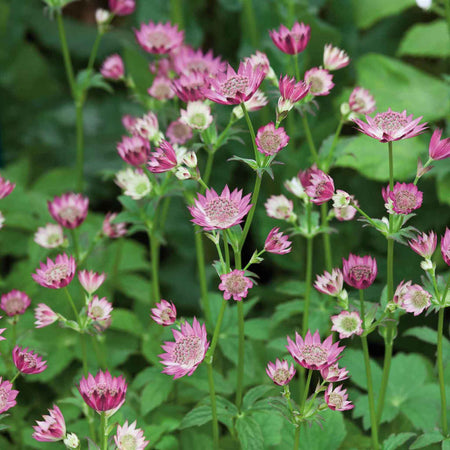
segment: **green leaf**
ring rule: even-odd
[[[304,282],[300,281],[287,281],[280,284],[276,287],[277,292],[279,292],[286,295],[293,296],[303,296],[305,292],[306,286]]]
[[[180,429],[183,430],[183,429],[195,426],[200,426],[205,424],[212,420],[211,406],[200,406],[193,409],[189,412],[186,415],[183,419],[180,425]]]
[[[261,428],[258,422],[254,418],[250,416],[245,415],[238,418],[236,424],[236,428],[241,446],[242,450],[264,450],[264,445],[263,438]]]
[[[375,1],[369,0],[353,0],[353,11],[357,27],[364,29],[368,28],[383,18],[398,14],[409,7],[416,5],[415,0],[397,0],[393,1],[389,0],[379,0]]]
[[[275,312],[272,317],[272,324],[278,324],[283,321],[291,318],[296,315],[300,315],[303,310],[304,305],[300,299],[294,300],[277,305]]]
[[[450,178],[447,173],[443,176],[438,176],[436,182],[437,191],[438,197],[440,202],[447,204],[450,204]]]
[[[154,367],[151,368],[152,378],[142,392],[141,397],[141,414],[145,415],[163,403],[169,395],[174,385],[173,380],[165,374],[161,374],[160,368]]]
[[[383,442],[383,446],[382,449],[385,450],[394,450],[398,448],[411,438],[411,437],[415,436],[415,433],[409,432],[406,432],[397,434],[392,434]]]
[[[254,403],[269,392],[273,390],[273,386],[269,385],[261,385],[250,389],[245,395],[243,399],[243,409],[246,410],[251,408]]]
[[[281,448],[280,446],[282,438],[282,431],[284,423],[286,419],[280,415],[276,414],[271,409],[270,413],[266,412],[256,412],[252,413],[252,416],[259,425],[261,430],[265,448],[269,447],[270,448]]]
[[[272,322],[271,319],[259,318],[251,319],[245,321],[245,335],[252,339],[257,340],[267,340],[269,337],[269,333],[270,327]]]
[[[437,334],[436,330],[434,330],[428,327],[414,327],[407,330],[403,333],[403,336],[413,336],[418,339],[433,345],[437,345]],[[443,335],[443,355],[444,363],[450,361],[450,341]]]
[[[418,437],[409,448],[409,450],[414,450],[426,447],[427,446],[434,443],[441,442],[444,438],[440,432],[438,431],[432,431],[428,433],[426,433]]]
[[[111,329],[121,330],[139,336],[143,333],[143,327],[138,317],[134,313],[129,310],[120,308],[114,308],[111,314],[112,320]]]

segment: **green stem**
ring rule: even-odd
[[[307,117],[306,112],[304,112],[301,116],[303,125],[305,132],[308,144],[315,163],[318,163],[318,155],[312,136]]]
[[[363,216],[377,229],[378,229],[378,227],[376,223],[360,208],[359,207],[356,203],[352,203],[351,205]]]
[[[448,434],[447,414],[446,405],[446,399],[445,382],[444,375],[443,352],[443,332],[444,318],[445,308],[441,307],[438,314],[438,329],[437,352],[437,359],[439,382],[440,387],[441,409],[441,418],[442,432],[445,438]]]
[[[294,54],[296,55],[293,55],[294,62],[294,66],[296,82],[300,80],[300,75],[298,61],[298,54]]]
[[[205,357],[206,364],[212,364],[216,347],[218,342],[221,327],[226,307],[227,301],[223,299],[220,311],[218,316],[211,343],[211,345]]]
[[[325,257],[325,263],[327,271],[331,273],[332,269],[332,252],[331,248],[330,235],[328,232],[323,232],[323,241]],[[326,202],[321,205],[321,223],[323,227],[328,227],[328,207]]]
[[[91,52],[90,57],[88,63],[87,70],[90,71],[92,70],[94,65],[98,50],[101,39],[102,39],[103,33],[99,32],[98,32],[93,46]]]
[[[75,305],[71,295],[67,287],[65,287],[64,290],[65,293],[73,310],[77,322],[80,326],[80,320],[79,316],[78,311]]]
[[[149,241],[150,247],[151,263],[152,283],[152,305],[153,305],[160,300],[159,277],[159,248],[160,248],[158,239],[151,230],[148,230]]]
[[[97,361],[103,370],[107,370],[107,364],[105,356],[105,353],[100,349],[98,341],[96,336],[91,336],[92,342],[93,347],[96,354]]]
[[[218,149],[219,149],[222,144],[223,141],[226,137],[230,128],[234,123],[236,120],[233,114],[231,114],[228,122],[226,126],[219,136],[216,142],[213,147],[213,153]]]
[[[213,165],[214,159],[214,152],[210,151],[208,151],[208,155],[204,173],[204,176],[202,177],[205,183],[208,184],[209,182],[210,177]]]
[[[248,30],[251,44],[256,49],[258,46],[259,41],[258,32],[256,21],[254,13],[255,9],[254,9],[252,4],[252,0],[243,0],[244,12],[242,24]]]
[[[214,450],[219,450],[219,430],[217,414],[216,400],[214,383],[213,374],[213,369],[211,364],[207,364],[208,378],[209,388],[211,403],[212,420],[213,442],[213,446]]]
[[[224,229],[223,235],[224,249],[225,257],[225,261],[227,273],[229,272],[231,268],[230,261],[230,254],[228,241],[228,237],[226,232]]]
[[[200,286],[202,308],[205,315],[206,321],[209,325],[211,322],[211,313],[208,292],[206,276],[205,265],[205,261],[203,239],[199,226],[196,226],[194,236],[195,234],[195,242],[197,262],[198,274]]]
[[[80,333],[80,340],[82,352],[82,360],[84,376],[87,378],[88,376],[87,354],[87,350],[86,343],[85,338],[86,340],[86,335]]]
[[[305,335],[308,329],[309,313],[310,300],[310,296],[312,284],[312,272],[313,250],[313,238],[308,236],[307,241],[306,269],[305,284],[305,288],[304,307],[302,323],[302,334]]]
[[[76,102],[76,150],[77,172],[77,192],[83,192],[84,176],[84,146],[83,123],[83,104],[80,102]]]
[[[239,341],[238,346],[238,360],[237,379],[236,402],[236,406],[240,412],[241,411],[243,388],[244,370],[244,351],[245,347],[244,324],[244,316],[243,301],[237,302],[238,320]]]
[[[336,130],[331,147],[330,148],[328,155],[326,159],[324,167],[324,171],[328,172],[334,155],[334,151],[336,147],[343,125],[345,121],[343,117],[341,115],[340,121]]]
[[[244,227],[243,231],[239,245],[239,248],[241,251],[243,246],[251,225],[257,204],[261,186],[262,178],[257,175],[256,178],[252,196],[251,201],[253,206],[248,214]]]
[[[296,450],[300,449],[299,448],[300,440],[300,426],[297,426],[295,430],[294,445],[293,449]]]
[[[57,10],[56,14],[58,29],[61,45],[66,73],[73,98],[75,98],[75,81],[73,68],[67,43],[65,31],[62,16],[61,10]]]
[[[303,414],[307,398],[308,398],[309,389],[311,381],[313,371],[308,369],[308,373],[306,383],[304,390],[300,408],[301,413]]]
[[[105,412],[101,412],[101,450],[107,450],[108,444],[108,435],[107,431],[108,425],[108,420],[107,416]]]
[[[79,240],[78,239],[78,232],[77,228],[73,229],[70,229],[70,231],[72,238],[74,253],[75,258],[78,264],[80,260]]]
[[[172,22],[178,24],[182,29],[183,27],[183,16],[182,1],[180,0],[170,0],[170,5]]]
[[[18,371],[17,372],[14,376],[10,382],[12,383],[10,384],[13,384],[20,374],[22,372]]]
[[[251,137],[253,149],[254,149],[255,159],[258,164],[259,160],[259,152],[256,145],[256,137],[254,129],[247,109],[244,102],[240,104],[245,117],[246,121]]]

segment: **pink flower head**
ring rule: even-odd
[[[217,73],[216,78],[212,78],[210,81],[211,84],[209,88],[204,88],[203,92],[206,97],[214,102],[226,105],[236,105],[244,102],[250,99],[255,93],[260,86],[265,76],[263,71],[258,68],[254,68],[250,62],[241,62],[237,73],[229,64],[226,71]]]
[[[190,139],[191,139],[193,135],[192,130],[186,123],[179,119],[178,120],[171,122],[167,129],[166,133],[169,140],[171,144],[182,144],[186,143]]]
[[[142,48],[149,53],[156,54],[167,54],[177,47],[181,46],[184,38],[184,32],[178,30],[178,25],[171,25],[168,21],[166,24],[158,23],[156,24],[151,21],[147,24],[141,24],[140,30],[134,30],[137,41]]]
[[[169,326],[173,324],[176,320],[177,314],[176,308],[174,304],[163,299],[155,305],[156,307],[151,310],[152,313],[151,318],[157,323],[163,326]]]
[[[78,278],[80,283],[83,287],[87,293],[92,294],[102,285],[106,277],[105,273],[100,274],[92,271],[84,270],[78,271]]]
[[[317,275],[316,280],[314,286],[319,292],[335,297],[341,293],[343,289],[343,274],[339,268],[332,269],[331,275],[329,272],[325,271],[323,275]]]
[[[331,320],[333,324],[331,330],[339,333],[339,338],[341,339],[348,338],[355,334],[357,335],[361,335],[363,331],[362,326],[362,321],[358,312],[355,311],[351,312],[347,311],[343,311],[339,314],[331,317]]]
[[[227,184],[219,196],[214,189],[207,189],[204,197],[199,193],[194,205],[188,207],[193,218],[192,222],[202,227],[205,231],[209,231],[217,229],[227,229],[242,222],[244,217],[250,210],[252,206],[250,203],[250,194],[246,195],[242,198],[242,190],[235,189],[231,194]]]
[[[325,69],[327,69],[331,71],[340,69],[345,67],[349,64],[350,60],[347,54],[342,50],[336,47],[334,47],[330,44],[326,44],[324,48],[324,53],[323,57],[324,65]]]
[[[427,123],[419,124],[419,123],[423,116],[413,120],[413,115],[406,116],[406,109],[402,113],[393,111],[389,108],[387,112],[379,113],[373,118],[367,115],[365,116],[367,123],[361,120],[356,118],[354,120],[361,132],[384,143],[413,137],[422,133],[426,128]]]
[[[408,214],[421,207],[423,199],[423,194],[413,183],[401,183],[397,182],[394,186],[393,191],[390,191],[389,186],[384,190],[383,197],[387,200],[388,210],[392,209],[392,211],[398,214]]]
[[[320,205],[330,200],[334,194],[334,183],[331,177],[321,170],[313,167],[306,171],[305,175],[300,175],[300,179],[305,190],[305,192],[314,204]]]
[[[114,437],[114,441],[116,445],[118,450],[144,450],[150,442],[145,440],[144,433],[142,429],[136,428],[137,423],[135,420],[130,426],[126,420],[123,426],[118,425],[116,434]]]
[[[315,67],[305,72],[304,78],[305,82],[309,84],[310,88],[309,92],[314,96],[324,96],[329,94],[331,89],[334,87],[334,83],[332,82],[333,76],[328,70],[321,68]]]
[[[406,282],[402,281],[397,287],[395,292],[393,301],[406,311],[412,313],[416,316],[421,313],[431,305],[431,301],[430,300],[432,296],[418,284],[412,284],[412,280]]]
[[[44,227],[39,227],[34,236],[34,241],[42,247],[50,249],[51,248],[56,248],[63,245],[64,241],[63,228],[58,224],[49,223]]]
[[[128,133],[133,134],[134,132],[134,127],[138,119],[135,117],[127,114],[127,115],[122,116],[121,123],[122,121],[122,124],[127,131]]]
[[[66,228],[72,229],[76,228],[82,224],[87,216],[89,203],[89,199],[81,194],[67,193],[60,196],[61,197],[55,196],[53,201],[48,201],[48,209],[50,214],[57,223]]]
[[[33,426],[34,432],[32,436],[34,439],[40,442],[54,442],[65,439],[66,433],[66,427],[64,418],[59,408],[55,405],[53,405],[53,409],[49,409],[49,415],[45,415],[41,418],[45,419],[42,421],[36,421],[37,425]]]
[[[150,111],[142,117],[136,120],[133,126],[132,132],[131,134],[140,136],[148,140],[152,140],[158,134],[159,130],[159,125],[157,117],[154,113]]]
[[[271,69],[269,60],[266,54],[257,50],[255,54],[251,55],[250,57],[246,57],[244,61],[246,62],[250,62],[254,68],[260,70],[264,72],[264,76],[268,75]]]
[[[324,380],[325,381],[330,383],[339,382],[349,378],[348,371],[346,368],[339,368],[337,363],[325,368],[320,371],[321,375]]]
[[[6,197],[11,194],[11,193],[14,189],[16,185],[15,183],[12,183],[8,180],[7,180],[0,176],[0,199],[2,199]]]
[[[433,133],[429,145],[429,157],[434,160],[441,160],[450,157],[450,138],[448,138],[441,140],[442,133],[442,129],[436,129]]]
[[[31,301],[27,294],[23,292],[17,290],[13,290],[8,293],[1,296],[1,300],[0,307],[9,317],[13,317],[17,315],[21,315],[25,313],[31,302]]]
[[[207,75],[207,76],[215,74],[226,69],[226,64],[222,62],[220,57],[214,57],[212,49],[205,53],[200,49],[195,50],[187,46],[185,46],[178,49],[177,53],[173,57],[174,68],[177,74],[182,75],[189,75],[195,73],[201,73]]]
[[[434,252],[436,248],[437,244],[437,236],[432,230],[429,234],[423,233],[419,235],[414,239],[409,241],[409,245],[412,250],[421,256],[426,259],[430,259]]]
[[[248,296],[248,289],[251,289],[253,287],[253,283],[250,278],[245,276],[245,271],[236,269],[228,273],[220,276],[221,282],[219,285],[219,290],[224,291],[223,295],[225,300],[229,300],[231,297],[236,301],[240,301]]]
[[[273,195],[266,201],[265,205],[267,215],[270,217],[282,220],[289,220],[293,215],[293,202],[285,197],[284,195]]]
[[[187,103],[193,101],[204,100],[205,96],[202,89],[209,88],[211,79],[205,73],[201,72],[193,72],[187,75],[183,74],[177,79],[172,80],[172,87],[175,93],[179,99]]]
[[[88,406],[99,413],[104,412],[109,416],[115,413],[124,403],[127,389],[127,385],[126,380],[121,376],[113,378],[107,369],[104,373],[100,369],[95,377],[95,378],[89,373],[87,380],[83,377],[77,387],[83,399]]]
[[[55,261],[53,261],[49,258],[47,258],[47,264],[40,262],[40,268],[36,269],[36,273],[32,274],[33,279],[39,284],[44,287],[55,289],[66,287],[72,280],[75,274],[76,266],[75,260],[72,256],[68,257],[66,253],[57,255]]]
[[[42,357],[32,351],[28,351],[28,347],[24,349],[16,345],[12,352],[12,356],[15,367],[16,366],[17,370],[24,374],[38,374],[44,371],[47,367],[47,362],[42,360]]]
[[[271,378],[274,383],[279,386],[284,386],[288,384],[296,373],[293,362],[289,365],[288,360],[284,360],[280,361],[277,357],[275,364],[271,362],[268,363],[266,370],[267,375]]]
[[[122,58],[117,54],[113,54],[106,59],[103,63],[100,69],[100,72],[104,78],[115,80],[121,80],[124,76],[124,64]]]
[[[310,331],[309,329],[304,340],[296,331],[294,343],[288,335],[287,339],[288,343],[286,347],[291,355],[298,364],[307,369],[314,370],[320,370],[331,365],[335,364],[345,347],[339,347],[339,341],[333,344],[331,335],[325,339],[322,344],[318,330],[312,336]]]
[[[349,100],[349,106],[351,111],[355,113],[364,114],[370,114],[374,112],[376,108],[376,103],[374,98],[367,89],[359,87],[355,87],[350,95]]]
[[[302,23],[295,22],[291,30],[281,24],[279,30],[273,30],[269,31],[269,35],[276,46],[283,52],[292,55],[294,55],[304,51],[310,39],[311,31],[310,26]]]
[[[287,74],[283,77],[280,76],[279,85],[280,97],[278,103],[278,111],[282,112],[291,110],[295,103],[306,97],[310,90],[310,86],[307,82],[301,81],[297,82],[294,77],[290,78]]]
[[[256,145],[259,151],[263,154],[267,156],[272,156],[276,154],[283,148],[287,146],[289,141],[289,137],[286,133],[283,127],[275,128],[274,122],[270,122],[270,123],[259,129],[255,139]]]
[[[181,326],[180,331],[171,329],[176,342],[165,342],[162,348],[166,353],[159,355],[162,364],[166,366],[162,372],[169,375],[173,375],[175,380],[186,375],[191,376],[198,366],[204,359],[209,346],[205,324],[201,325],[194,316],[192,327],[188,322],[184,322]]]
[[[140,136],[123,136],[122,141],[117,144],[117,150],[120,157],[127,163],[134,166],[138,167],[145,163],[148,159],[150,154],[150,145],[148,141]]]
[[[170,143],[164,140],[160,141],[159,148],[158,148],[150,154],[150,159],[147,165],[147,167],[151,172],[156,173],[161,173],[166,172],[171,170],[177,166],[177,157],[174,149]]]
[[[372,285],[377,275],[377,267],[376,260],[370,256],[365,256],[363,257],[350,254],[348,260],[343,259],[343,273],[344,281],[349,285],[357,289],[365,289]]]
[[[128,225],[124,222],[120,222],[116,223],[112,221],[117,217],[117,213],[113,213],[109,212],[105,217],[102,227],[102,231],[104,235],[110,238],[117,238],[126,235],[127,231],[126,226]]]
[[[260,90],[258,89],[252,97],[244,103],[248,112],[251,112],[259,110],[268,104],[268,99],[266,95]],[[240,109],[239,105],[238,107],[234,107]]]
[[[156,99],[161,101],[170,99],[174,97],[175,93],[172,87],[172,83],[171,79],[165,76],[158,76],[154,78],[152,85],[148,90],[148,94]]]
[[[107,298],[104,297],[100,299],[96,294],[88,304],[88,309],[87,313],[88,317],[97,322],[102,322],[107,320],[111,318],[111,313],[113,309],[112,304],[105,299]]]
[[[359,206],[358,201],[351,195],[346,192],[338,189],[333,197],[333,210],[336,217],[339,221],[349,221],[353,219],[356,214],[356,210],[355,206]]]
[[[291,248],[292,242],[288,240],[288,236],[285,235],[281,232],[279,232],[279,228],[273,228],[269,233],[266,239],[265,243],[264,250],[270,253],[279,254],[286,254],[291,252]]]
[[[135,9],[135,0],[109,0],[109,8],[113,14],[117,15],[118,16],[124,16],[129,15],[133,13]]]
[[[446,228],[445,234],[444,235],[441,239],[441,250],[442,256],[446,264],[450,266],[450,229]]]
[[[330,384],[324,394],[325,400],[329,408],[335,411],[342,411],[349,410],[354,408],[354,406],[351,402],[347,400],[348,398],[347,390],[342,388],[342,385],[338,386],[337,388],[333,389],[333,384]]]
[[[45,304],[41,303],[35,308],[35,324],[36,328],[42,328],[50,325],[54,323],[58,319],[58,315],[49,307]]]
[[[11,382],[7,380],[2,381],[2,377],[0,377],[0,413],[3,413],[8,410],[15,406],[17,402],[15,400],[19,392],[18,390],[13,390],[12,388],[13,386]]]

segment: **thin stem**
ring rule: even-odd
[[[225,259],[226,268],[227,272],[229,272],[231,268],[230,263],[230,253],[229,248],[228,239],[226,231],[224,231],[223,236],[224,247]]]
[[[332,269],[332,252],[331,248],[330,235],[328,232],[323,232],[323,241],[325,257],[325,263],[327,271],[331,273]],[[328,227],[328,207],[326,202],[321,205],[321,223],[323,227]]]
[[[390,142],[388,143],[389,163],[389,187],[391,191],[393,191],[394,185],[394,175],[393,170],[394,172],[393,159],[393,149],[392,142]]]
[[[258,46],[259,40],[257,27],[254,12],[255,10],[252,4],[252,0],[243,0],[244,11],[243,22],[241,23],[245,24],[245,28],[248,29],[249,33],[250,41],[255,50]]]
[[[183,16],[182,1],[180,0],[170,0],[170,5],[172,22],[178,24],[182,29],[183,27]]]
[[[78,311],[75,305],[71,295],[67,287],[65,287],[64,290],[71,306],[73,310],[77,322],[80,326],[80,320],[79,316]]]
[[[377,224],[360,208],[359,207],[356,203],[352,203],[351,205],[363,216],[376,228],[377,228]]]
[[[297,426],[295,430],[294,445],[293,449],[296,450],[300,449],[299,448],[300,438],[300,426]]]
[[[311,381],[313,371],[309,369],[308,368],[308,373],[305,388],[303,393],[303,397],[301,403],[300,410],[302,414],[304,411],[305,406],[307,398],[308,398],[309,389]]]
[[[228,131],[232,125],[233,125],[236,120],[233,114],[231,114],[228,122],[226,126],[219,136],[214,146],[213,147],[213,153],[218,149],[219,149],[222,144],[223,140],[226,138]],[[206,175],[204,178],[206,179]]]
[[[149,237],[151,260],[152,286],[152,303],[153,305],[160,300],[159,275],[159,257],[160,255],[159,250],[160,248],[158,239],[153,232],[149,230],[148,233]]]
[[[223,299],[220,311],[218,316],[211,343],[211,345],[205,357],[206,364],[212,364],[215,350],[218,342],[221,326],[223,319],[227,303],[226,299]]]
[[[105,356],[105,353],[100,349],[98,341],[96,336],[91,336],[92,344],[96,355],[97,361],[103,370],[107,370],[107,364]]]
[[[56,13],[58,29],[61,45],[66,73],[71,91],[73,97],[75,98],[75,81],[73,68],[68,47],[62,16],[61,10],[58,10]]]
[[[78,236],[78,231],[75,227],[75,229],[70,229],[70,231],[72,238],[75,260],[76,258],[77,263],[79,263],[80,259],[80,254]]]
[[[208,151],[208,155],[204,173],[203,179],[206,184],[209,184],[209,181],[213,165],[214,159],[214,152],[210,151]]]
[[[18,371],[17,372],[11,380],[11,382],[10,380],[11,384],[13,384],[20,374],[22,372]]]
[[[93,46],[91,52],[90,57],[88,63],[87,70],[90,71],[92,70],[94,65],[98,50],[101,39],[102,39],[103,33],[99,32],[98,32]]]
[[[303,125],[305,132],[308,144],[315,163],[318,163],[318,155],[312,136],[307,117],[306,112],[304,112],[301,116]]]
[[[83,123],[83,104],[80,102],[76,102],[76,151],[77,173],[77,192],[83,192],[84,176],[84,146]]]
[[[214,450],[219,450],[219,430],[217,414],[216,399],[214,382],[213,375],[213,369],[211,364],[207,364],[208,378],[209,388],[211,403],[212,421],[213,441],[213,445]]]
[[[101,450],[107,450],[108,444],[108,435],[107,431],[108,425],[108,420],[107,416],[105,412],[101,412]]]
[[[341,116],[340,120],[335,133],[329,152],[325,162],[324,169],[327,173],[328,172],[334,155],[334,151],[335,149],[342,130],[343,125],[345,121],[343,117]]]
[[[200,231],[200,227],[196,226],[194,235],[195,237],[195,242],[197,262],[198,274],[200,286],[202,308],[205,315],[206,321],[207,323],[211,323],[211,313],[209,300],[208,291],[205,268],[205,261],[203,239],[202,235]]]
[[[440,307],[438,315],[438,326],[437,355],[437,359],[439,382],[440,388],[441,410],[441,418],[442,432],[445,437],[448,435],[447,412],[446,405],[446,395],[444,374],[443,353],[443,329],[445,309],[444,307]]]
[[[244,373],[244,351],[245,347],[244,324],[244,316],[243,301],[237,302],[238,320],[239,341],[238,346],[238,360],[237,379],[236,402],[236,406],[240,413],[242,402],[243,385]]]
[[[298,61],[298,54],[294,54],[296,55],[293,55],[294,62],[294,66],[296,82],[300,80],[300,75]]]
[[[313,250],[313,238],[308,236],[307,241],[306,269],[305,283],[305,287],[304,308],[302,322],[302,334],[305,335],[308,329],[309,313],[310,300],[310,296],[312,284],[312,272]]]
[[[244,102],[240,104],[245,117],[248,128],[250,133],[256,161],[258,164],[259,158],[259,152],[256,145],[256,137],[254,129],[247,109]]]
[[[256,178],[252,196],[251,201],[253,206],[248,214],[244,227],[239,245],[239,248],[241,251],[245,241],[251,225],[257,204],[261,186],[262,178],[257,175]]]

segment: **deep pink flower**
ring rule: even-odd
[[[147,167],[151,172],[156,173],[160,173],[169,171],[177,166],[177,157],[174,149],[170,143],[164,140],[160,141],[159,148],[158,148],[150,154],[150,159],[147,165]]]
[[[106,59],[103,63],[100,69],[100,72],[104,78],[115,80],[121,80],[124,76],[124,64],[122,58],[117,54],[113,54]]]
[[[200,49],[195,50],[187,46],[179,48],[175,55],[172,56],[174,68],[177,74],[182,75],[189,75],[195,73],[202,73],[209,76],[213,76],[217,73],[226,69],[226,63],[222,62],[220,57],[214,57],[212,49],[205,53]]]
[[[345,67],[350,63],[350,59],[346,53],[342,50],[330,44],[326,44],[324,48],[324,53],[323,58],[324,64],[324,68],[331,71],[340,69]]]
[[[252,206],[250,203],[250,193],[242,198],[242,190],[235,189],[231,194],[227,184],[219,196],[214,189],[206,189],[205,196],[199,193],[194,205],[188,207],[193,218],[192,222],[204,228],[205,231],[210,231],[216,229],[227,229],[242,222],[244,217],[250,210]]]
[[[96,294],[89,303],[88,306],[87,314],[89,318],[96,322],[103,322],[111,318],[111,313],[113,310],[112,304],[105,299],[107,298],[104,297],[100,299]]]
[[[418,284],[412,284],[412,280],[406,282],[402,281],[397,287],[395,292],[393,301],[406,311],[412,313],[416,316],[420,314],[431,305],[431,294],[425,290]]]
[[[361,132],[384,143],[413,137],[422,133],[426,128],[427,123],[419,124],[422,116],[414,120],[412,114],[407,117],[405,109],[402,113],[393,111],[389,108],[387,112],[379,113],[373,118],[367,115],[365,116],[367,123],[357,118],[353,119]]]
[[[42,358],[38,354],[28,350],[28,347],[24,349],[16,345],[12,352],[12,356],[15,367],[16,366],[17,370],[24,374],[38,374],[44,371],[47,367],[47,361],[43,361]]]
[[[55,289],[66,287],[72,280],[75,274],[76,266],[74,258],[64,253],[57,256],[54,262],[49,258],[47,258],[47,264],[40,262],[40,268],[36,269],[36,273],[32,274],[33,279],[39,284],[44,287]]]
[[[118,16],[124,16],[129,15],[133,13],[135,9],[135,0],[109,0],[109,8],[111,12]]]
[[[36,421],[37,425],[33,426],[34,432],[32,436],[34,439],[40,442],[54,442],[65,439],[66,433],[66,427],[64,418],[59,408],[55,405],[53,405],[53,409],[49,409],[49,415],[45,415],[41,418],[45,419],[42,421]]]
[[[351,111],[355,113],[364,114],[370,114],[375,111],[376,107],[376,103],[373,97],[368,90],[360,87],[355,87],[350,95],[349,100],[349,106]]]
[[[409,245],[412,250],[421,256],[426,259],[430,259],[434,252],[436,248],[437,244],[437,236],[432,230],[429,234],[423,233],[419,235],[414,239],[409,241]]]
[[[315,96],[324,96],[329,94],[331,89],[334,87],[334,83],[332,82],[333,76],[328,70],[321,68],[315,67],[305,72],[304,78],[305,82],[309,84],[310,88],[309,93]]]
[[[23,292],[17,290],[13,290],[8,293],[1,296],[1,302],[0,306],[3,311],[10,317],[24,314],[31,302],[31,301],[27,294]]]
[[[332,365],[321,370],[320,373],[324,381],[331,383],[335,382],[339,382],[349,378],[348,371],[346,368],[339,368],[337,363],[333,365]]]
[[[120,157],[127,163],[134,166],[139,167],[143,164],[147,162],[150,154],[150,145],[148,141],[140,136],[123,136],[122,141],[117,144],[117,150]]]
[[[331,275],[329,272],[325,271],[323,275],[317,275],[316,280],[314,287],[320,292],[331,296],[336,297],[342,292],[343,288],[343,274],[339,268],[332,269]]]
[[[12,390],[13,386],[11,382],[7,380],[2,381],[2,377],[0,377],[0,414],[5,412],[16,405],[16,398],[19,392],[18,390]]]
[[[444,260],[446,264],[450,266],[450,229],[446,228],[446,229],[445,233],[443,237],[441,237],[441,253]]]
[[[172,145],[177,144],[182,144],[186,143],[190,139],[191,139],[193,135],[192,130],[188,125],[178,118],[176,121],[171,122],[166,131],[166,134],[169,140]]]
[[[49,307],[45,304],[41,303],[35,308],[35,324],[36,328],[42,328],[50,325],[54,323],[58,319],[58,315]]]
[[[269,233],[266,239],[264,248],[266,252],[277,254],[286,254],[290,252],[291,248],[292,242],[288,240],[288,236],[285,235],[281,232],[279,232],[279,228],[273,228]]]
[[[351,402],[347,400],[348,398],[347,390],[342,388],[342,385],[338,386],[339,387],[333,389],[333,384],[330,384],[324,394],[325,400],[329,408],[335,411],[342,411],[349,410],[354,408],[354,406]]]
[[[114,437],[114,441],[116,445],[118,450],[144,450],[150,442],[145,440],[144,433],[142,429],[136,428],[137,423],[135,420],[130,426],[126,420],[123,426],[118,425],[116,434]]]
[[[159,355],[162,364],[166,366],[162,372],[169,375],[173,375],[175,380],[186,375],[191,376],[198,366],[204,359],[209,346],[205,324],[201,325],[194,316],[192,327],[188,322],[184,322],[181,326],[180,331],[171,329],[176,342],[165,342],[162,348],[166,353]]]
[[[206,98],[203,92],[203,89],[209,88],[211,79],[205,73],[201,72],[193,72],[187,75],[183,74],[177,79],[172,80],[172,87],[175,93],[179,99],[187,103],[194,101],[203,100]]]
[[[370,256],[365,256],[363,257],[350,254],[348,260],[343,259],[343,273],[344,281],[349,285],[357,289],[367,289],[374,281],[377,274],[377,267],[376,260]]]
[[[102,227],[102,231],[104,235],[110,238],[117,238],[126,235],[127,231],[126,226],[128,225],[124,222],[120,222],[116,223],[112,221],[117,217],[117,213],[113,213],[109,212],[105,217]]]
[[[314,165],[305,171],[299,173],[299,177],[303,187],[304,187],[306,193],[313,203],[320,205],[330,200],[334,194],[334,183],[332,178]]]
[[[339,314],[331,317],[331,320],[333,324],[331,330],[339,333],[339,338],[341,339],[348,338],[355,334],[360,336],[363,332],[362,325],[362,321],[358,312],[355,311],[351,312],[347,311],[343,311]]]
[[[80,283],[83,287],[87,293],[92,294],[102,285],[106,277],[105,273],[100,274],[92,271],[84,270],[78,271],[78,278]]]
[[[172,87],[172,80],[165,76],[158,76],[154,78],[152,85],[148,90],[148,94],[153,97],[161,101],[170,99],[174,97],[175,93]]]
[[[82,224],[87,216],[89,203],[89,199],[81,194],[67,193],[60,196],[61,197],[55,196],[53,201],[48,201],[48,209],[50,214],[57,223],[66,228],[72,229],[76,228]]]
[[[436,129],[433,133],[429,145],[429,157],[434,160],[441,160],[450,157],[450,138],[443,139],[441,140],[442,133],[442,129]]]
[[[225,300],[229,300],[231,298],[236,301],[242,301],[242,299],[247,297],[248,293],[248,289],[250,289],[253,287],[253,283],[251,279],[245,276],[245,271],[236,269],[228,273],[220,276],[221,282],[219,285],[219,290],[224,291],[223,296]]]
[[[265,205],[267,215],[270,217],[282,220],[288,220],[294,215],[293,210],[293,202],[283,195],[273,195],[266,201]]]
[[[14,189],[16,185],[15,183],[12,183],[8,180],[7,180],[0,176],[0,199],[2,199],[6,197],[11,194],[11,193]]]
[[[142,48],[149,53],[156,54],[167,54],[182,44],[184,37],[184,32],[178,30],[178,25],[171,25],[168,21],[166,24],[158,23],[156,24],[151,21],[147,24],[141,24],[140,30],[134,30],[137,41]]]
[[[383,197],[387,203],[388,212],[392,211],[398,214],[408,214],[421,207],[423,199],[423,194],[413,183],[401,183],[397,182],[394,186],[393,191],[390,191],[389,186],[388,186],[382,191]]]
[[[339,347],[339,341],[333,344],[331,335],[325,339],[322,344],[318,330],[312,336],[309,329],[304,340],[302,338],[296,331],[295,336],[295,342],[292,341],[288,335],[287,339],[288,343],[286,347],[291,355],[298,364],[307,369],[314,370],[320,370],[336,363],[345,347]]]
[[[255,140],[257,148],[261,153],[267,156],[271,156],[276,154],[283,148],[287,146],[290,138],[286,133],[283,127],[275,128],[274,122],[270,122],[270,123],[260,128],[257,133]]]
[[[304,51],[310,39],[311,31],[310,26],[302,23],[295,22],[291,30],[281,24],[279,30],[273,30],[269,31],[269,35],[276,46],[282,51],[287,54],[294,55]]]
[[[297,82],[294,77],[290,78],[287,74],[283,77],[280,75],[279,85],[280,97],[278,101],[278,106],[277,108],[278,112],[285,112],[291,110],[296,103],[305,97],[309,93],[310,89],[310,85],[306,82],[302,81]]]
[[[173,324],[176,320],[177,314],[176,308],[174,304],[163,299],[158,303],[156,303],[155,308],[151,309],[151,314],[152,312],[151,318],[157,323],[163,326],[169,326]]]
[[[277,357],[275,364],[271,362],[268,363],[266,370],[267,375],[271,378],[274,383],[280,386],[284,386],[288,384],[292,379],[296,372],[293,362],[289,365],[288,360],[284,360],[280,361]]]

